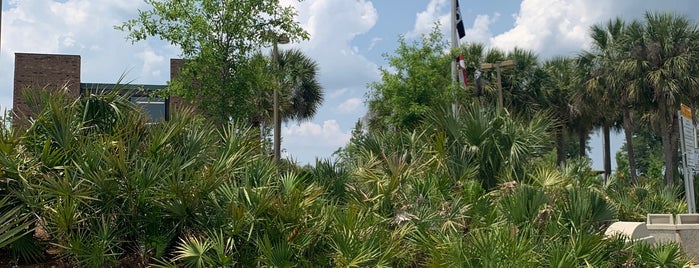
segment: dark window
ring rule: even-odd
[[[166,98],[146,97],[130,97],[130,101],[132,102],[142,109],[144,113],[148,116],[150,122],[157,122],[161,121],[166,120]]]
[[[116,90],[123,95],[130,96],[129,101],[136,105],[148,118],[148,123],[154,123],[168,120],[169,118],[168,114],[169,110],[167,107],[169,103],[168,98],[156,97],[154,93],[167,87],[163,85],[149,85],[127,84],[86,83],[80,83],[81,95],[98,94],[106,94],[115,90]]]

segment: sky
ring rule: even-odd
[[[325,100],[314,119],[304,122],[291,122],[283,125],[282,134],[284,156],[296,160],[299,164],[314,163],[316,158],[331,158],[333,153],[348,142],[354,125],[367,111],[365,103],[368,84],[380,80],[379,67],[388,67],[384,54],[393,55],[401,35],[411,42],[430,32],[438,21],[445,38],[449,38],[449,22],[450,0],[308,0],[300,2],[293,0],[280,0],[285,5],[294,6],[298,13],[297,19],[311,35],[310,40],[279,46],[280,50],[297,47],[319,64],[319,80],[325,92]],[[81,55],[82,82],[114,83],[123,75],[126,81],[139,84],[166,84],[169,79],[169,58],[179,58],[179,49],[171,44],[155,39],[133,44],[125,39],[126,33],[115,30],[114,26],[137,16],[139,10],[150,9],[142,0],[2,0],[2,23],[0,53],[0,109],[12,108],[14,53],[49,53]],[[486,1],[460,0],[460,7],[467,34],[460,42],[475,42],[506,50],[516,47],[532,50],[542,59],[558,56],[572,56],[589,47],[588,29],[592,25],[602,23],[618,16],[628,20],[640,18],[645,11],[671,12],[687,16],[699,22],[699,4],[694,0],[504,0]],[[601,140],[599,134],[593,134],[591,139],[593,168],[601,169]],[[612,150],[618,150],[622,142],[622,134],[613,135]]]

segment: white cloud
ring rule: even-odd
[[[497,21],[500,15],[499,13],[495,13],[492,17],[489,15],[477,15],[473,23],[473,27],[465,29],[465,35],[464,39],[471,43],[480,43],[485,44],[489,43],[491,38],[492,38],[492,34],[489,28],[491,24]]]
[[[362,0],[350,1],[319,0],[315,1],[306,1],[299,3],[291,3],[298,12],[298,20],[310,34],[310,40],[289,46],[299,47],[319,64],[320,72],[320,81],[326,91],[344,88],[355,90],[363,90],[366,83],[376,80],[379,76],[377,65],[369,60],[360,53],[357,47],[350,44],[356,37],[369,31],[376,23],[378,19],[378,14],[371,1]]]
[[[573,55],[582,49],[587,49],[589,45],[589,27],[596,23],[602,23],[617,16],[621,16],[628,20],[641,17],[644,11],[652,11],[661,10],[685,14],[696,17],[699,7],[690,0],[681,0],[666,2],[647,1],[643,2],[627,0],[616,1],[596,0],[521,0],[519,12],[513,15],[515,20],[514,26],[494,35],[491,26],[499,21],[500,13],[476,15],[471,27],[466,29],[466,35],[464,39],[470,42],[481,43],[489,47],[495,47],[508,51],[516,47],[532,50],[544,58],[561,55]],[[442,0],[431,0],[422,12],[417,13],[414,27],[405,37],[416,38],[431,31],[435,23],[439,21],[441,33],[446,37],[450,36],[450,1]],[[465,26],[469,27],[469,22],[464,20]]]
[[[406,38],[418,38],[433,31],[436,22],[439,24],[439,31],[448,39],[451,35],[450,11],[451,1],[443,0],[431,0],[424,11],[417,13],[414,26],[412,30],[405,34]],[[491,42],[492,36],[489,26],[496,22],[500,16],[499,12],[491,15],[483,14],[477,15],[469,29],[469,21],[464,20],[465,32],[465,37],[461,40],[471,43],[480,43],[487,44]]]
[[[343,113],[356,113],[359,109],[363,107],[363,101],[359,98],[350,98],[338,106],[338,110]]]
[[[85,11],[92,9],[90,6],[90,2],[86,1],[69,1],[64,3],[58,2],[53,2],[49,4],[49,10],[54,14],[63,14],[62,19],[64,23],[70,26],[76,26],[87,23],[88,17],[88,13]]]
[[[166,58],[158,54],[150,48],[146,48],[146,49],[137,55],[143,62],[141,75],[147,77],[147,76],[158,77],[161,73],[161,68]]]
[[[439,22],[441,29],[446,30],[451,27],[449,22],[450,22],[449,6],[452,4],[446,0],[431,0],[428,4],[426,10],[421,12],[417,13],[414,27],[412,31],[405,34],[406,38],[418,38],[424,34],[430,33],[435,25],[435,22]]]
[[[581,49],[581,45],[587,43],[588,37],[588,29],[590,25],[600,20],[603,15],[603,10],[607,10],[608,4],[602,1],[591,2],[583,0],[564,1],[560,0],[523,0],[520,6],[520,11],[516,17],[515,25],[512,29],[494,37],[491,45],[506,50],[510,50],[516,47],[532,50],[538,52],[540,56],[546,57],[556,55],[568,55]]]
[[[372,38],[371,42],[368,48],[366,49],[369,51],[371,51],[377,44],[383,40],[383,38],[375,37],[373,38]]]
[[[543,58],[554,56],[571,56],[583,49],[588,49],[590,41],[589,34],[589,29],[592,25],[602,23],[619,16],[628,21],[636,18],[640,18],[645,11],[653,11],[674,12],[678,14],[685,14],[696,18],[699,7],[693,0],[682,0],[662,2],[658,1],[635,1],[629,0],[617,1],[595,0],[522,0],[519,12],[515,17],[515,26],[509,30],[492,38],[490,44],[496,47],[509,50],[515,47],[519,47],[535,51]]]
[[[337,149],[344,146],[349,142],[351,135],[351,131],[343,131],[336,120],[325,120],[322,125],[311,122],[306,122],[282,128],[282,147],[286,149],[286,153],[302,163],[310,163],[317,157],[327,157]],[[324,152],[321,156],[317,152]]]

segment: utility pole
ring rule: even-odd
[[[494,69],[496,70],[497,75],[498,97],[498,106],[497,108],[500,112],[504,106],[502,87],[501,76],[501,68],[511,68],[515,66],[515,62],[512,60],[503,60],[505,61],[500,61],[493,63],[482,63],[479,68],[484,71],[488,71]]]

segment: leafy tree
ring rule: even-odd
[[[447,47],[440,32],[435,29],[432,33],[423,36],[420,42],[408,44],[403,37],[399,38],[399,45],[395,52],[396,56],[385,56],[391,68],[381,68],[381,82],[371,83],[368,95],[369,120],[368,125],[369,129],[378,129],[411,130],[417,127],[436,104],[443,99],[454,99],[449,90],[452,82],[449,69],[451,58],[443,52]]]
[[[139,12],[138,17],[125,22],[117,28],[128,33],[127,38],[133,42],[144,40],[149,37],[158,37],[179,47],[186,61],[177,78],[171,81],[170,89],[171,93],[181,96],[196,103],[199,108],[220,124],[235,119],[249,120],[254,107],[252,100],[255,93],[239,70],[260,45],[269,44],[282,34],[294,40],[308,38],[308,33],[303,30],[298,22],[294,21],[295,12],[292,7],[283,7],[278,0],[267,1],[259,0],[231,1],[207,0],[145,0],[153,9]]]
[[[633,142],[634,150],[637,154],[636,162],[636,166],[639,176],[654,178],[658,178],[663,176],[663,166],[662,143],[661,138],[648,129],[641,127],[634,132]],[[617,176],[624,176],[620,174],[626,173],[630,168],[628,157],[625,152],[628,145],[626,143],[621,147],[622,151],[619,151],[616,156],[617,160]]]

